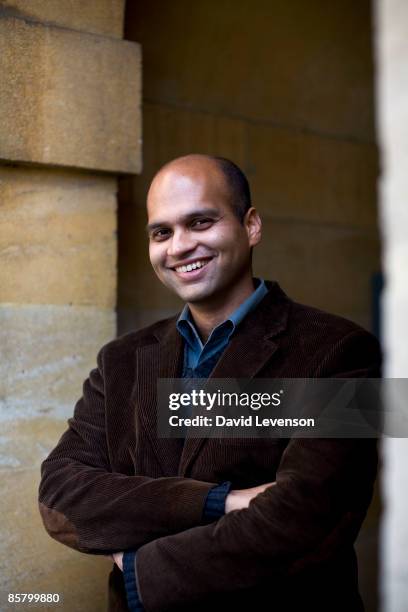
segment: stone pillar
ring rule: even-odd
[[[408,3],[404,0],[377,0],[377,36],[376,41],[378,80],[378,120],[383,172],[381,184],[381,209],[386,287],[383,308],[386,364],[385,375],[391,378],[408,378],[408,206],[407,198],[408,190],[408,73],[407,69],[408,47]],[[384,496],[385,510],[382,528],[382,609],[386,612],[405,612],[408,608],[408,499],[407,480],[408,458],[408,440],[395,438],[386,440],[383,445],[384,465],[382,484]],[[388,409],[399,408],[403,413],[407,411],[407,397],[388,399]]]
[[[0,418],[0,468],[2,477],[0,583],[0,610],[15,610],[15,605],[7,603],[7,592],[60,593],[64,610],[93,611],[106,608],[106,576],[110,565],[105,559],[76,553],[51,540],[42,527],[36,504],[40,462],[58,440],[81,392],[81,383],[95,363],[97,349],[116,334],[116,211],[117,173],[139,173],[141,166],[140,99],[140,45],[122,40],[124,0],[0,0]]]

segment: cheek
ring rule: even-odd
[[[225,246],[227,246],[231,238],[226,230],[219,228],[215,229],[214,227],[213,231],[205,236],[205,240],[203,240],[203,244],[205,242],[206,246],[213,248],[213,249],[222,251]]]
[[[217,234],[214,238],[213,244],[215,248],[218,248],[221,253],[230,258],[234,258],[239,257],[239,253],[242,249],[245,239],[240,232],[234,232],[220,229]]]
[[[155,268],[158,266],[162,258],[162,249],[159,248],[158,245],[153,244],[149,246],[149,257],[152,267]]]

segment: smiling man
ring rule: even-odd
[[[39,506],[46,529],[57,540],[83,552],[112,555],[115,563],[110,580],[110,609],[152,611],[225,609],[290,611],[308,607],[316,611],[362,611],[353,544],[370,503],[376,471],[376,446],[373,440],[321,439],[166,439],[157,437],[157,378],[253,378],[378,377],[381,357],[376,339],[349,321],[291,301],[276,283],[252,278],[252,250],[261,240],[261,221],[251,202],[248,182],[242,172],[229,160],[201,155],[191,155],[171,161],[157,173],[150,187],[147,200],[150,261],[160,281],[186,302],[181,314],[115,340],[100,350],[97,368],[91,372],[66,433],[43,464]]]
[[[253,293],[254,289],[251,266],[251,249],[261,240],[261,223],[258,213],[250,205],[249,188],[245,179],[229,162],[192,155],[172,162],[164,167],[153,180],[147,199],[150,262],[157,275],[164,285],[177,294],[188,304],[190,312],[200,334],[205,337]]]

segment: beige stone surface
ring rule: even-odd
[[[0,363],[0,421],[4,422],[16,419],[51,416],[59,418],[67,418],[71,413],[75,402],[82,393],[82,382],[96,365],[96,356],[100,347],[115,336],[115,315],[112,310],[93,307],[2,304],[0,308],[0,343],[2,357]]]
[[[12,0],[0,3],[0,158],[8,164],[0,166],[0,471],[2,490],[0,540],[3,548],[0,563],[0,610],[26,609],[26,605],[7,604],[7,592],[58,593],[63,603],[51,605],[41,604],[38,609],[89,612],[107,609],[107,575],[113,563],[99,556],[81,555],[51,540],[43,528],[37,507],[37,494],[41,462],[56,443],[82,391],[82,383],[96,363],[98,349],[115,336],[116,262],[116,179],[105,174],[92,174],[78,169],[133,172],[140,166],[140,48],[136,44],[120,41],[124,4],[123,0],[53,2]],[[31,166],[11,166],[11,161],[30,162]],[[68,166],[75,170],[53,169],[49,166]]]
[[[2,553],[0,561],[0,609],[6,611],[24,608],[7,603],[7,593],[58,593],[62,601],[57,608],[65,611],[92,612],[106,609],[107,575],[112,564],[106,559],[77,553],[51,540],[43,528],[37,507],[37,494],[41,462],[55,445],[66,426],[66,419],[72,415],[74,404],[82,392],[82,382],[96,363],[96,354],[100,347],[115,335],[115,315],[112,310],[93,307],[2,304],[0,308],[0,343],[1,349],[0,372],[0,473],[2,488],[0,539],[2,544]],[[41,605],[41,610],[57,609],[54,606]]]
[[[125,0],[16,0],[0,0],[0,15],[13,16],[24,20],[41,22],[89,32],[121,38],[123,29],[123,21]]]
[[[25,470],[36,469],[55,446],[60,437],[67,427],[67,421],[63,420],[41,416],[25,420],[20,418],[16,415],[14,420],[2,421],[0,440],[0,472],[9,471],[15,473]],[[67,414],[67,418],[73,414],[73,405],[71,412]],[[39,474],[34,477],[38,480]]]
[[[141,168],[140,90],[141,84],[141,53],[139,44],[6,17],[0,14],[0,78],[2,85],[0,92],[0,159],[119,172],[138,172]]]
[[[111,561],[104,557],[81,554],[56,542],[49,537],[43,528],[37,505],[39,474],[39,463],[34,460],[29,468],[0,470],[2,485],[2,519],[1,532],[2,552],[0,560],[0,609],[5,612],[27,609],[27,605],[7,604],[7,596],[8,592],[29,593],[59,593],[62,604],[47,605],[43,604],[34,610],[62,610],[66,612],[97,612],[107,610],[107,577],[112,565]],[[27,436],[27,443],[34,447],[36,442],[33,436]]]
[[[39,169],[0,167],[0,302],[44,304],[68,304],[91,305],[109,308],[114,308],[116,296],[116,180],[108,177]]]
[[[145,99],[187,109],[193,109],[310,131],[336,135],[359,140],[374,141],[374,108],[371,27],[371,3],[367,0],[356,2],[352,0],[315,0],[311,3],[303,0],[258,0],[255,5],[248,2],[219,2],[176,0],[165,2],[149,1],[128,2],[127,37],[142,44],[144,49]]]

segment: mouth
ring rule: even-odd
[[[183,272],[181,273],[191,272],[194,270],[203,268],[204,267],[209,263],[210,259],[199,259],[189,263],[179,266],[172,268],[177,272]]]
[[[202,276],[204,273],[203,271],[213,258],[205,258],[200,259],[192,260],[182,265],[176,266],[171,268],[177,275],[183,279],[196,279]]]

